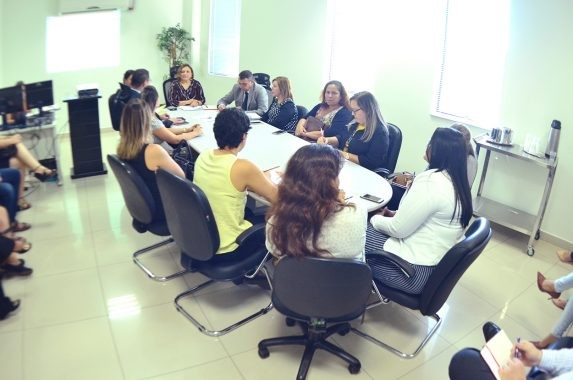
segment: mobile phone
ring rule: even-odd
[[[277,135],[282,134],[286,132],[286,130],[278,130],[273,132],[272,133],[272,134]]]
[[[360,196],[361,198],[377,203],[382,203],[383,201],[384,200],[380,198],[372,195],[370,194],[364,194]]]

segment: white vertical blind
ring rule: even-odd
[[[501,97],[506,53],[508,41],[509,17],[509,0],[448,0],[446,15],[446,24],[442,59],[437,87],[434,97],[433,115],[487,127],[499,125],[500,119]]]
[[[216,75],[234,77],[238,74],[239,69],[240,37],[241,0],[211,0],[210,24],[209,47],[209,58],[208,62],[209,70],[209,74]]]
[[[114,11],[90,12],[51,17],[47,17],[46,26],[46,72],[51,73],[119,66],[120,58],[120,11]]]

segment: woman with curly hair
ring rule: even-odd
[[[278,189],[278,197],[269,212],[266,230],[266,247],[275,256],[310,256],[344,258],[364,260],[364,249],[367,220],[367,211],[357,205],[345,203],[344,191],[339,190],[339,174],[344,161],[335,149],[327,145],[312,144],[300,148],[290,159]]]

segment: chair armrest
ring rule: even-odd
[[[415,274],[415,270],[411,263],[392,253],[384,251],[376,251],[367,255],[367,261],[373,261],[382,260],[389,261],[397,267],[403,272],[406,277],[410,278]]]
[[[388,169],[384,168],[376,168],[372,170],[374,171],[374,172],[385,178],[389,178],[387,177],[391,174]]]
[[[260,240],[263,244],[265,240],[265,223],[254,225],[244,231],[237,237],[235,242],[239,245],[242,245],[254,239],[256,241]]]

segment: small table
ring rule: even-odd
[[[540,229],[550,194],[557,166],[557,158],[553,159],[531,155],[523,151],[522,146],[515,144],[509,146],[497,144],[488,141],[489,135],[485,135],[474,138],[476,145],[476,157],[478,159],[481,147],[486,150],[486,154],[478,190],[477,195],[474,201],[474,214],[478,216],[484,216],[492,221],[517,231],[530,235],[527,247],[527,254],[532,257],[535,251],[533,246],[534,240],[540,239]],[[492,200],[482,196],[483,187],[487,173],[491,151],[510,157],[543,167],[548,170],[548,175],[541,202],[536,216]]]

